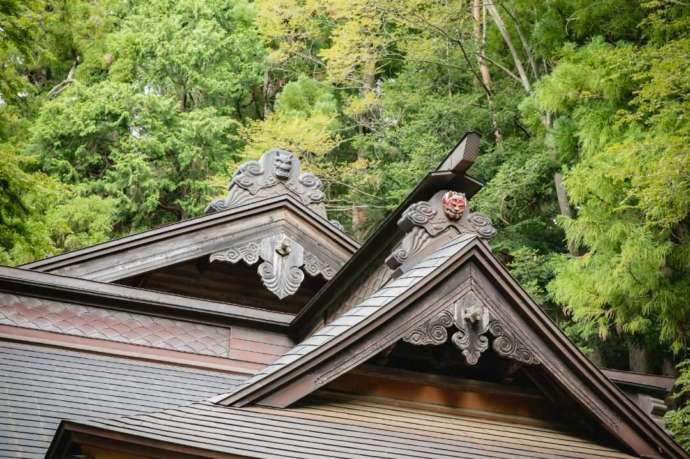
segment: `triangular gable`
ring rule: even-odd
[[[633,403],[573,345],[537,304],[532,301],[491,253],[487,245],[475,234],[463,234],[431,252],[422,250],[423,257],[416,257],[399,267],[403,272],[399,277],[389,282],[366,300],[316,332],[261,372],[248,380],[233,392],[211,399],[217,403],[233,406],[260,405],[278,407],[288,407],[365,362],[400,340],[422,345],[433,345],[451,339],[458,349],[458,358],[463,358],[470,364],[480,358],[489,346],[499,355],[525,365],[539,367],[558,385],[560,393],[572,400],[604,429],[635,453],[645,457],[687,457],[684,451],[650,418]],[[453,325],[459,330],[451,336],[449,330]]]
[[[337,222],[327,220],[321,181],[312,174],[302,172],[299,160],[289,152],[271,149],[257,161],[251,161],[242,165],[232,179],[227,197],[213,202],[206,211],[209,215],[26,265],[22,268],[104,282],[112,282],[201,298],[239,302],[252,306],[296,312],[333,276],[358,248],[358,244],[346,235]]]
[[[110,282],[162,268],[172,264],[221,251],[244,237],[248,239],[257,235],[257,231],[284,231],[297,238],[306,232],[320,235],[319,242],[325,247],[324,252],[332,251],[331,258],[342,259],[341,263],[357,250],[358,244],[338,227],[314,212],[290,195],[278,195],[266,199],[208,215],[187,220],[30,263],[20,266],[20,268],[105,282]]]

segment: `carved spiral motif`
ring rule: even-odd
[[[476,365],[481,355],[488,347],[489,341],[487,335],[478,335],[467,331],[467,330],[460,328],[457,332],[452,335],[451,340],[462,352],[468,365]]]
[[[496,229],[492,225],[490,218],[480,213],[472,213],[469,217],[469,221],[472,225],[480,237],[487,238],[493,237],[496,233]]]
[[[325,194],[320,190],[315,190],[307,194],[307,198],[312,202],[321,202],[325,200]]]
[[[398,248],[391,256],[398,262],[398,265],[403,264],[407,259],[409,255],[408,251],[402,248]]]
[[[446,329],[452,325],[453,321],[452,313],[448,311],[444,311],[433,319],[426,323],[416,328],[402,339],[407,342],[417,345],[439,345],[445,343],[448,337],[448,333]]]
[[[522,344],[513,336],[507,332],[502,324],[497,321],[492,321],[489,325],[489,331],[495,338],[492,347],[499,355],[529,364],[536,364],[540,362],[533,353]]]
[[[411,205],[408,209],[404,212],[403,217],[409,219],[413,223],[417,225],[423,225],[428,222],[431,218],[435,216],[436,212],[429,203],[425,201],[421,201]]]
[[[310,188],[320,188],[322,184],[321,185],[321,180],[317,178],[314,174],[308,173],[304,173],[300,178],[300,183],[304,186]]]

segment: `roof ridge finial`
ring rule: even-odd
[[[283,194],[290,194],[296,197],[309,208],[326,219],[327,215],[324,202],[325,198],[320,179],[313,174],[301,172],[301,163],[298,157],[289,151],[280,149],[272,149],[263,153],[259,160],[244,162],[238,169],[230,182],[229,191],[226,198],[213,201],[207,208],[205,213],[210,214],[264,199],[271,196]]]
[[[397,269],[408,263],[417,259],[416,255],[422,252],[427,252],[463,234],[475,234],[482,239],[489,239],[497,233],[489,217],[477,212],[470,212],[467,199],[464,193],[451,190],[439,190],[427,201],[419,201],[410,205],[403,213],[398,222],[398,227],[406,233],[400,243],[393,252],[386,260],[386,264],[392,269]]]

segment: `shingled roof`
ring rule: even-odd
[[[243,376],[198,369],[98,355],[25,343],[0,341],[0,457],[31,458],[44,457],[56,428],[62,419],[109,418],[167,409],[227,390],[244,380]]]
[[[615,448],[599,444],[585,436],[515,418],[509,420],[483,419],[455,410],[445,412],[420,404],[397,406],[376,399],[335,397],[309,400],[297,406],[285,409],[254,407],[238,408],[224,407],[205,402],[155,413],[116,419],[65,423],[62,428],[95,436],[109,432],[122,435],[134,444],[150,445],[153,440],[160,447],[176,445],[172,451],[190,454],[204,450],[206,457],[224,457],[213,453],[260,458],[426,458],[430,459],[449,458],[585,458],[629,458],[633,457]]]

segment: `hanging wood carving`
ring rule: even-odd
[[[474,292],[470,291],[450,307],[441,311],[429,320],[403,337],[404,341],[417,345],[439,345],[445,343],[448,338],[448,328],[454,326],[458,330],[450,337],[453,344],[460,350],[465,362],[469,365],[477,364],[482,353],[489,348],[489,335],[493,336],[492,348],[499,356],[530,365],[539,364],[539,359],[515,335],[510,333],[505,325],[497,318],[493,317],[488,307],[484,305]]]
[[[258,161],[249,161],[240,166],[230,182],[228,195],[224,198],[212,202],[206,210],[206,214],[217,212],[281,194],[292,194],[308,207],[326,219],[326,212],[324,203],[325,197],[321,180],[311,173],[302,173],[300,160],[290,152],[278,149],[273,149],[264,153]],[[334,225],[339,226],[336,221]]]
[[[400,244],[388,258],[385,263],[392,269],[398,268],[415,255],[431,245],[442,236],[455,237],[460,234],[477,234],[480,238],[488,239],[495,235],[496,231],[489,218],[479,213],[473,213],[468,210],[468,203],[465,194],[453,191],[443,190],[438,192],[428,201],[420,201],[409,206],[398,221],[398,227],[406,233]]]
[[[262,261],[258,268],[258,272],[265,287],[279,298],[282,299],[295,293],[303,281],[305,272],[314,277],[321,275],[324,279],[329,280],[335,275],[337,269],[313,253],[307,251],[302,245],[283,233],[280,233],[255,240],[245,241],[222,251],[210,255],[210,262],[221,261],[235,263],[242,261],[249,265]]]

